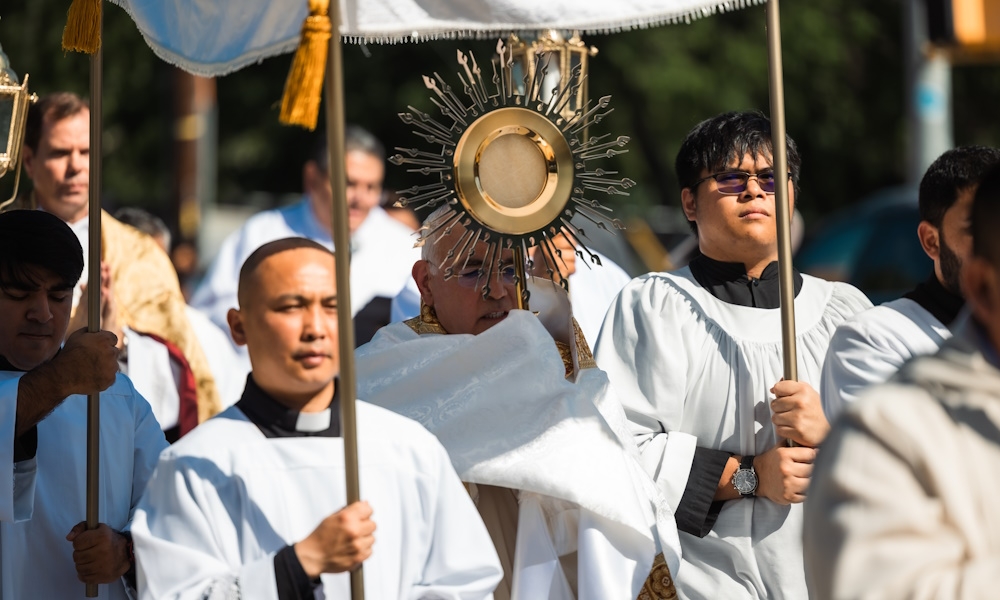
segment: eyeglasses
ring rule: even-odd
[[[775,191],[775,176],[773,171],[766,171],[758,173],[750,173],[742,171],[728,171],[713,174],[698,180],[691,186],[692,190],[702,183],[710,179],[715,179],[717,183],[717,188],[720,192],[730,194],[737,194],[745,191],[751,178],[757,179],[758,184],[762,191],[772,195]]]
[[[487,271],[482,273],[479,267],[474,268],[470,267],[467,271],[454,275],[453,278],[460,286],[468,288],[475,288],[480,281],[484,281],[488,277],[497,278],[496,271],[491,274]],[[516,278],[516,270],[514,265],[509,264],[499,268],[499,277],[505,285],[514,285]]]

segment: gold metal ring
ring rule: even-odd
[[[543,115],[527,108],[506,107],[485,114],[472,123],[463,134],[455,149],[454,168],[457,197],[467,212],[486,227],[501,234],[522,235],[543,229],[561,214],[569,201],[574,177],[573,156],[565,137],[555,124]]]

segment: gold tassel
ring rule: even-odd
[[[75,51],[90,54],[96,53],[100,46],[101,42],[100,24],[101,20],[102,0],[72,0],[67,16],[67,20],[62,39],[62,46],[65,51]]]
[[[279,118],[280,123],[299,126],[315,131],[318,116],[332,26],[328,14],[329,0],[309,0],[310,13],[303,23],[300,42],[297,50],[285,85]]]

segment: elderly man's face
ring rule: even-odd
[[[346,197],[349,214],[349,228],[351,233],[355,232],[365,220],[371,210],[379,204],[383,192],[384,165],[380,159],[370,154],[358,151],[351,151],[345,156]],[[325,165],[319,166],[311,162],[306,165],[304,176],[306,191],[310,198],[314,214],[326,227],[330,226],[332,216],[332,189],[329,177],[325,170]]]
[[[420,291],[423,303],[434,309],[442,326],[450,334],[479,334],[506,318],[509,312],[517,307],[515,284],[510,276],[513,267],[512,254],[509,250],[502,254],[500,271],[508,276],[498,278],[495,268],[489,283],[489,294],[483,295],[484,280],[478,278],[478,271],[487,257],[488,244],[480,242],[464,268],[462,259],[455,268],[454,276],[445,280],[445,270],[448,265],[441,265],[442,259],[449,249],[453,247],[465,231],[460,227],[455,227],[452,233],[440,240],[432,250],[432,260],[422,260],[415,263],[412,273]]]
[[[49,116],[45,116],[37,150],[33,151],[25,146],[24,167],[34,186],[35,195],[40,207],[70,224],[88,215],[89,153],[90,142],[89,122],[90,114],[88,110],[83,110],[78,113],[54,122]]]
[[[26,281],[22,283],[3,282],[0,286],[0,352],[15,368],[30,370],[53,358],[59,349],[69,324],[74,284],[63,280],[48,269],[28,267]]]

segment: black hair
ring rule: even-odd
[[[67,224],[52,214],[37,210],[12,210],[0,214],[0,288],[7,290],[11,288],[28,289],[38,288],[40,282],[33,277],[33,271],[40,268],[52,272],[69,287],[75,286],[81,277],[84,266],[83,252],[77,236]]]
[[[984,258],[996,267],[1000,268],[1000,238],[996,235],[1000,228],[1000,164],[996,164],[981,177],[970,214],[970,218],[973,241],[973,254]]]
[[[350,124],[345,127],[344,136],[345,154],[356,151],[373,156],[381,162],[386,161],[386,149],[380,140],[373,134],[361,126]],[[316,137],[310,157],[322,171],[326,171],[328,167],[328,158],[327,139],[325,134]]]
[[[160,236],[165,240],[165,245],[169,248],[171,244],[171,231],[164,221],[155,215],[143,209],[135,207],[122,207],[116,211],[113,215],[115,219],[140,231],[152,237]]]
[[[249,278],[265,260],[272,256],[286,251],[304,248],[317,250],[333,256],[333,252],[321,244],[311,239],[299,237],[288,237],[263,244],[248,256],[241,267],[238,282],[238,299],[242,308]]]
[[[1000,150],[986,146],[963,146],[945,152],[932,163],[922,178],[919,188],[919,211],[921,220],[926,221],[937,228],[941,227],[945,213],[954,205],[961,193],[977,185],[985,173],[994,165],[1000,162]]]
[[[725,112],[701,122],[689,132],[682,143],[675,162],[675,167],[681,189],[694,187],[695,183],[703,177],[702,173],[711,173],[723,171],[733,163],[739,163],[747,154],[754,158],[763,156],[773,161],[773,152],[770,121],[761,111]],[[794,188],[797,193],[801,163],[797,147],[791,137],[786,134],[787,164]],[[697,232],[696,222],[690,221],[691,228]]]

